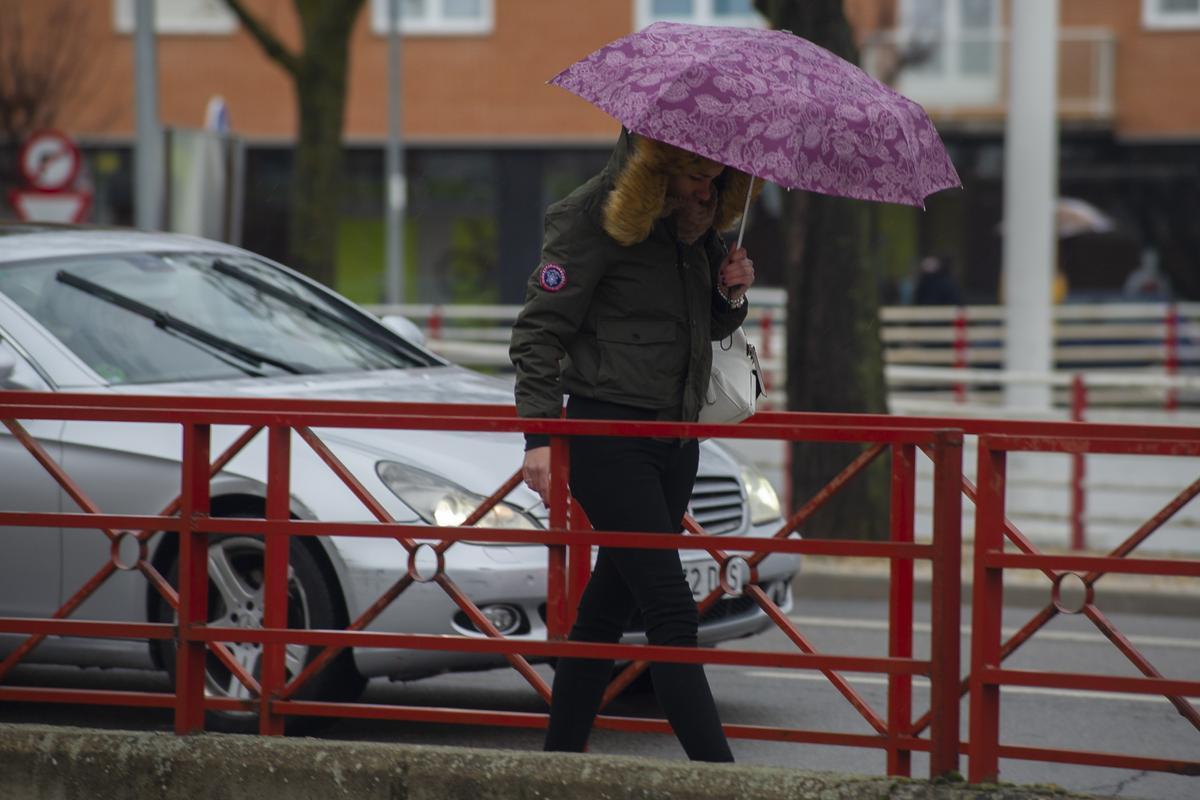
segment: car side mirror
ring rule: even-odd
[[[425,337],[419,326],[406,317],[399,315],[385,315],[380,318],[381,323],[386,327],[406,340],[420,346],[425,346]]]

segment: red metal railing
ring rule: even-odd
[[[977,525],[988,533],[976,555],[976,591],[994,592],[994,572],[1024,565],[994,548],[994,531],[1000,531],[1034,562],[1043,558],[1003,515],[1003,479],[982,470],[979,491],[962,474],[962,433],[981,435],[981,454],[1016,449],[1118,448],[1121,452],[1186,453],[1200,452],[1200,432],[1189,429],[975,420],[917,419],[872,415],[763,413],[738,426],[516,419],[511,407],[210,398],[114,397],[64,394],[0,393],[0,419],[82,509],[82,513],[0,512],[0,524],[101,530],[114,541],[113,557],[49,619],[0,619],[0,631],[31,637],[0,664],[0,700],[172,707],[178,733],[203,729],[205,709],[256,710],[264,734],[280,734],[287,716],[309,715],[542,727],[545,715],[297,700],[297,691],[346,647],[380,647],[502,654],[543,699],[550,691],[527,659],[566,656],[604,657],[633,662],[605,695],[609,701],[651,660],[820,670],[870,726],[866,734],[735,724],[725,726],[732,737],[864,747],[885,750],[889,774],[909,774],[912,752],[928,752],[931,776],[957,771],[960,752],[970,755],[972,777],[994,775],[997,756],[1086,761],[1096,754],[1007,748],[995,742],[999,684],[1035,679],[998,666],[1024,639],[993,647],[1000,629],[975,600],[975,663],[968,678],[960,678],[961,497],[978,500]],[[891,561],[888,650],[884,658],[823,654],[751,579],[747,593],[796,647],[794,654],[563,642],[589,567],[591,545],[611,546],[704,549],[720,564],[740,552],[753,569],[771,552],[886,558]],[[863,452],[768,537],[707,537],[691,520],[687,537],[591,531],[566,492],[566,440],[568,434],[688,436],[862,443]],[[512,475],[459,527],[399,525],[324,443],[316,429],[367,428],[549,433],[553,460],[549,527],[542,532],[470,527],[518,484]],[[21,427],[20,419],[174,423],[182,428],[180,497],[157,515],[105,515]],[[290,536],[391,537],[408,552],[409,569],[343,630],[299,630],[287,628],[287,564]],[[177,642],[176,681],[174,693],[110,692],[3,686],[5,675],[46,635],[133,637]],[[503,638],[445,571],[445,552],[463,541],[544,543],[549,550],[546,643]],[[207,625],[207,536],[234,533],[265,537],[265,619],[261,630]],[[890,540],[866,542],[800,540],[793,534],[825,502],[884,453],[892,459]],[[378,521],[373,523],[297,520],[290,514],[290,449],[299,442],[312,449]],[[485,636],[481,637],[386,633],[364,629],[417,581],[438,584]],[[114,571],[135,568],[177,613],[178,624],[80,621],[67,619]],[[267,433],[266,512],[260,519],[212,517],[209,481],[265,429]],[[913,566],[920,558],[932,563],[932,641],[928,659],[913,656]],[[1089,585],[1105,571],[1137,571],[1200,577],[1200,561],[1122,560],[1153,528],[1108,559],[1088,561]],[[914,541],[916,451],[921,450],[934,464],[934,517],[931,543]],[[204,671],[206,654],[212,651],[255,699],[205,698]],[[178,592],[154,569],[147,542],[158,530],[179,537]],[[877,710],[841,675],[848,671],[887,675],[887,708]],[[248,674],[227,651],[229,641],[264,644],[261,674]],[[316,658],[290,680],[283,669],[286,643],[322,648]],[[1177,700],[1200,693],[1200,683],[1151,677],[1139,690],[1167,693]],[[634,731],[670,731],[665,721],[601,715],[597,726]],[[214,459],[211,452],[212,427],[237,424],[247,430]],[[913,719],[912,676],[928,676],[931,687],[930,707]],[[959,741],[960,696],[971,690],[971,743]],[[1142,768],[1200,771],[1200,763],[1131,759]],[[130,536],[138,545],[135,563],[122,563],[119,543]],[[430,552],[438,566],[432,575],[417,573],[417,553]],[[702,612],[723,597],[720,587],[701,600]],[[1048,571],[1079,568],[1074,562],[1036,567]],[[987,594],[989,611],[1000,612],[1000,595]],[[1199,482],[1178,504],[1200,492]],[[1070,676],[1089,686],[1098,679]],[[1048,686],[1065,680],[1043,675]]]

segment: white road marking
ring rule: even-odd
[[[887,621],[803,616],[788,616],[789,620],[799,625],[814,627],[886,631],[889,627]],[[1039,640],[1081,643],[1109,643],[1108,639],[1099,633],[1090,633],[1040,630],[1034,638]],[[1187,639],[1175,637],[1147,636],[1133,636],[1126,637],[1135,645],[1192,649],[1200,649],[1200,639]],[[932,627],[927,623],[914,622],[913,627],[914,632],[929,633]],[[1020,629],[1014,628],[1002,628],[1002,634],[1010,637]]]

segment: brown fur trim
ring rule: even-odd
[[[603,205],[603,225],[605,232],[622,245],[629,246],[642,241],[648,236],[656,220],[663,216],[669,178],[701,165],[711,165],[717,163],[687,151],[656,140],[634,135],[631,144],[631,151]],[[750,176],[727,167],[717,182],[718,202],[713,227],[720,231],[733,227],[741,217]],[[761,190],[762,182],[755,181],[755,196]]]

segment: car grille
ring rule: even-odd
[[[711,534],[721,534],[739,530],[742,526],[744,515],[744,503],[740,484],[736,479],[727,477],[697,477],[688,510],[695,521]]]

